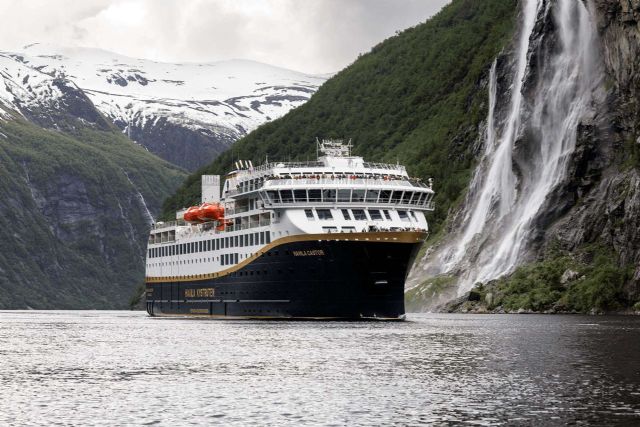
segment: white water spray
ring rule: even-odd
[[[593,91],[601,79],[597,59],[597,38],[595,24],[583,0],[523,0],[521,32],[518,39],[510,98],[503,121],[497,119],[498,92],[496,62],[491,69],[489,93],[490,102],[484,153],[471,184],[460,234],[434,258],[441,272],[459,275],[459,293],[466,291],[475,283],[493,279],[512,271],[526,249],[532,225],[550,193],[565,178],[569,159],[575,148],[578,124],[589,110]],[[554,22],[553,35],[556,39],[550,52],[542,50],[540,37],[552,37],[549,33],[535,37],[535,25],[551,18]],[[533,53],[544,56],[537,64],[535,81],[532,77],[531,57]],[[517,145],[525,138],[526,154],[517,155]],[[528,97],[523,96],[524,83],[535,88],[532,93],[527,86]]]
[[[130,178],[127,172],[123,169],[121,169],[128,181],[133,187],[137,194],[138,199],[143,209],[143,213],[145,216],[149,225],[153,225],[154,221],[153,217],[147,205],[143,195],[140,192],[137,187]]]

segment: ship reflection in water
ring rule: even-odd
[[[202,321],[187,319],[152,319],[141,313],[117,312],[29,312],[0,312],[0,425],[49,424],[121,424],[326,425],[364,425],[471,422],[481,424],[631,424],[640,423],[640,318],[512,315],[409,315],[406,323],[354,322],[300,322]]]

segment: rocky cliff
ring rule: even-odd
[[[571,251],[576,250],[585,245],[597,243],[611,249],[618,265],[631,268],[634,272],[626,283],[624,291],[629,301],[640,301],[640,0],[596,0],[594,5],[601,45],[601,55],[605,68],[606,77],[602,89],[606,94],[605,101],[598,105],[598,116],[590,123],[583,123],[578,141],[578,149],[570,172],[572,195],[576,202],[567,215],[548,228],[545,234],[546,247],[557,241],[562,248]]]
[[[452,305],[445,306],[447,310],[506,311],[595,311],[624,310],[635,306],[639,311],[640,291],[640,76],[640,2],[633,0],[598,0],[587,3],[597,28],[596,48],[592,53],[603,74],[592,91],[590,103],[582,113],[576,126],[575,147],[572,151],[563,180],[550,192],[532,224],[528,241],[528,249],[521,258],[520,267],[506,276],[484,283],[477,283],[470,293],[461,296],[455,285],[457,272],[436,277],[423,274],[436,247],[431,248],[414,273],[414,283],[420,283],[409,291],[411,309],[442,309],[439,305],[459,295]],[[532,33],[531,41],[538,44],[529,52],[529,72],[523,84],[523,94],[532,106],[536,104],[536,91],[545,69],[544,64],[555,41],[558,22],[552,19],[539,19]],[[527,162],[534,152],[528,142],[531,138],[526,131],[517,140],[514,152],[514,169],[518,170],[518,162]],[[508,59],[514,53],[507,47],[498,61],[498,78],[510,72]],[[452,235],[456,227],[461,227],[464,216],[459,213],[451,215],[449,231]],[[544,2],[544,8],[558,7],[558,2]]]
[[[107,121],[80,89],[68,81],[46,76],[35,76],[15,110],[0,102],[0,309],[51,309],[126,308],[133,291],[144,279],[144,256],[149,227],[163,200],[182,180],[184,172],[132,143]],[[5,77],[3,88],[9,95],[18,92],[20,87]]]

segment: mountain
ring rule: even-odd
[[[421,283],[409,293],[429,307],[453,296],[460,297],[446,310],[498,311],[593,312],[640,310],[640,110],[638,106],[640,80],[635,72],[640,64],[640,29],[637,24],[640,13],[640,4],[614,0],[581,1],[558,0],[550,4],[541,0],[526,0],[521,3],[518,29],[512,42],[496,60],[493,75],[487,91],[493,111],[487,117],[483,139],[485,148],[464,201],[451,218],[448,233],[441,244],[434,246],[414,273],[415,282]],[[435,288],[439,289],[439,298],[430,298]]]
[[[144,257],[148,230],[164,198],[174,190],[185,176],[183,170],[159,158],[131,141],[97,110],[86,94],[71,81],[59,76],[52,76],[3,54],[0,59],[0,309],[126,308],[128,299],[144,278]]]
[[[486,1],[454,0],[436,16],[381,43],[325,83],[305,105],[261,127],[236,143],[233,155],[259,163],[264,159],[313,158],[315,136],[354,138],[356,153],[369,159],[405,163],[412,175],[435,178],[436,212],[429,218],[433,233],[411,275],[407,294],[409,310],[433,310],[439,304],[455,298],[454,310],[598,312],[629,309],[640,300],[640,189],[639,185],[640,143],[638,66],[640,5],[624,0]],[[169,218],[174,210],[198,200],[199,172],[189,177],[180,190],[165,202],[162,214]],[[200,173],[224,173],[231,165],[232,153],[225,153]],[[499,192],[489,184],[503,185]],[[451,257],[460,252],[459,261]]]
[[[487,105],[486,94],[480,87],[488,78],[488,65],[508,40],[512,32],[516,1],[455,1],[426,23],[407,30],[381,43],[325,83],[308,102],[280,119],[262,126],[234,145],[233,153],[224,153],[203,172],[227,173],[233,157],[253,160],[254,164],[262,162],[267,154],[270,159],[306,159],[315,157],[315,137],[352,138],[355,145],[354,152],[369,159],[393,163],[399,161],[407,166],[410,173],[418,176],[434,178],[438,189],[435,200],[439,207],[431,219],[433,230],[439,230],[450,208],[460,197],[471,175],[478,125],[485,118]],[[164,216],[170,217],[175,209],[192,204],[199,195],[199,174],[193,174],[176,194],[165,203]]]
[[[206,63],[163,63],[140,59],[135,59],[98,49],[80,48],[66,48],[48,45],[36,44],[27,46],[19,52],[0,52],[2,64],[0,70],[11,83],[7,89],[0,88],[0,98],[10,107],[17,108],[35,97],[48,97],[58,92],[31,90],[45,76],[65,81],[82,91],[102,115],[133,140],[161,158],[188,170],[194,170],[210,161],[227,149],[231,144],[263,123],[277,118],[306,101],[326,79],[321,76],[314,76],[247,60],[236,60]]]

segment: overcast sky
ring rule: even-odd
[[[97,47],[130,56],[169,62],[202,62],[236,58],[251,59],[310,73],[334,72],[351,63],[357,56],[396,32],[425,21],[450,0],[0,0],[0,50],[16,50],[29,43],[42,42],[66,46]]]

